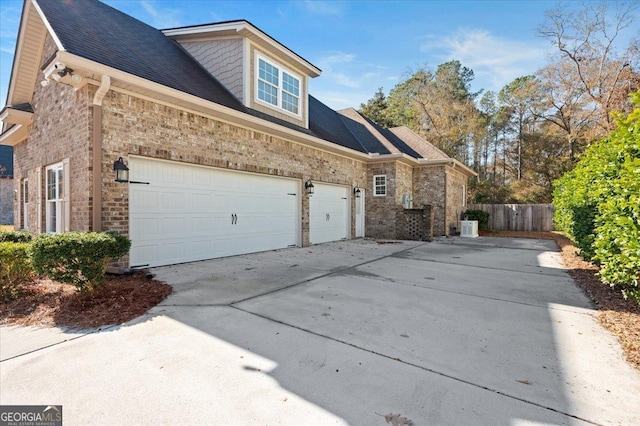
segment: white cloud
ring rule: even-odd
[[[454,34],[441,36],[429,35],[422,37],[423,43],[420,51],[434,54],[441,61],[457,59],[465,66],[473,70],[477,80],[481,80],[485,89],[492,90],[499,90],[506,84],[518,77],[529,73],[543,65],[546,51],[541,43],[524,42],[498,37],[485,30],[461,28]]]
[[[317,62],[326,68],[330,67],[334,64],[347,63],[352,62],[356,58],[355,54],[338,51],[332,51],[327,53],[327,55],[320,58]]]
[[[345,86],[351,88],[359,88],[360,86],[360,82],[355,79],[348,76],[342,73],[332,73],[331,76],[335,81],[338,85]]]
[[[313,92],[313,96],[334,110],[338,110],[352,107],[353,108],[358,109],[361,103],[364,103],[368,99],[372,97],[373,93],[367,94],[358,92],[325,90],[320,89]]]
[[[140,3],[143,8],[152,18],[150,25],[160,29],[178,27],[182,25],[180,17],[182,11],[178,9],[160,9],[155,6],[154,2],[143,0]]]
[[[324,1],[316,0],[307,0],[303,3],[308,11],[313,14],[327,16],[339,16],[343,14],[343,9],[341,4],[337,2]]]

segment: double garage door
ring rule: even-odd
[[[131,180],[149,182],[149,184],[130,184],[129,193],[131,251],[129,264],[133,267],[165,265],[282,248],[299,244],[300,180],[231,171],[172,162],[131,157],[129,163]]]
[[[159,266],[276,249],[300,244],[301,202],[301,185],[300,180],[238,172],[174,162],[135,157],[129,157],[130,179],[150,184],[129,184],[130,234],[132,244],[130,255],[130,267]],[[315,183],[315,192],[310,198],[310,243],[315,244],[349,238],[350,232],[349,187]]]

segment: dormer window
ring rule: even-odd
[[[257,58],[257,90],[256,92],[258,101],[266,103],[272,106],[283,110],[288,113],[300,116],[300,97],[301,79],[282,67],[258,55]]]

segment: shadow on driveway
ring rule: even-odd
[[[557,249],[552,241],[481,238],[472,240],[451,238],[429,243],[378,244],[369,240],[357,240],[154,269],[158,278],[173,284],[176,292],[149,314],[111,333],[93,334],[1,363],[1,403],[62,403],[69,424],[126,424],[151,422],[195,424],[322,424],[385,425],[384,414],[398,413],[418,424],[639,424],[640,414],[634,395],[640,394],[640,375],[624,362],[616,340],[595,323],[590,304],[559,265]]]

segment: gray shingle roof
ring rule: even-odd
[[[101,2],[93,0],[73,0],[69,1],[39,0],[38,4],[59,40],[68,52],[111,67],[237,110],[244,110],[242,104],[219,82],[212,76],[177,43],[158,30]]]
[[[309,95],[309,130],[264,113],[246,107],[198,62],[177,43],[159,30],[96,0],[38,0],[38,4],[54,32],[66,50],[70,53],[157,83],[289,128],[364,153],[389,154],[388,150],[361,124],[339,114],[313,97]],[[380,128],[381,133],[403,152],[415,157],[420,156],[390,131]]]
[[[391,154],[390,152],[364,125],[346,116],[335,111],[323,104],[315,98],[310,95],[309,100],[310,128],[318,137],[353,149],[365,153]]]

